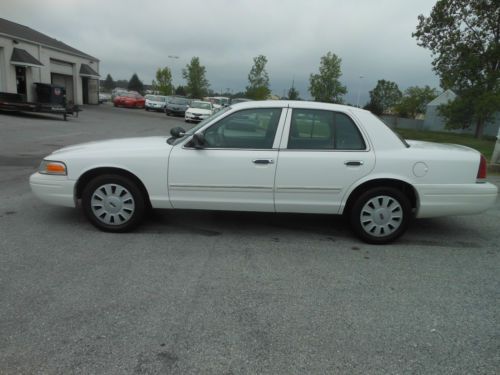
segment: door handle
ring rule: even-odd
[[[363,161],[346,161],[343,163],[347,166],[359,166],[363,165]]]
[[[263,165],[266,164],[274,164],[274,160],[272,159],[254,159],[253,162],[255,164]]]

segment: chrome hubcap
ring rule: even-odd
[[[133,215],[135,208],[135,202],[130,192],[122,186],[115,184],[105,184],[96,189],[92,195],[91,202],[92,213],[102,222],[108,225],[120,225],[126,223]]]
[[[366,202],[361,211],[360,216],[360,221],[363,229],[371,235],[378,237],[385,237],[395,232],[400,227],[403,217],[403,211],[401,205],[393,198],[389,196],[377,196]]]

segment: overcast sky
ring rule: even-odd
[[[207,70],[207,76],[213,90],[244,91],[253,57],[263,53],[268,59],[267,70],[269,74],[272,91],[279,95],[289,88],[293,78],[302,98],[308,98],[309,74],[318,72],[320,57],[330,50],[342,59],[342,81],[348,88],[347,101],[356,104],[359,91],[362,105],[368,100],[368,93],[380,78],[395,81],[402,90],[413,85],[428,85],[438,88],[439,82],[432,70],[430,52],[418,46],[410,34],[415,30],[418,14],[428,15],[437,0],[287,0],[146,0],[0,0],[0,16],[35,29],[98,58],[100,62],[100,74],[104,78],[109,72],[114,79],[129,79],[135,71],[145,83],[150,83],[158,67],[168,66],[172,69],[174,85],[183,84],[181,70],[193,56],[198,56]]]

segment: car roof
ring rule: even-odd
[[[350,106],[338,104],[320,102],[306,101],[275,100],[267,100],[263,101],[256,101],[242,102],[231,105],[231,107],[242,109],[249,108],[264,108],[279,107],[284,108],[288,107],[293,108],[319,109],[320,110],[331,110],[345,112],[352,112],[354,113],[358,111],[366,112],[366,110]]]

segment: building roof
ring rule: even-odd
[[[15,65],[28,66],[35,66],[39,67],[44,65],[25,50],[23,49],[17,48],[13,48],[13,50],[11,58],[11,63]]]
[[[100,75],[88,65],[86,64],[81,64],[80,70],[79,74],[82,76],[96,77],[100,77]]]
[[[452,90],[448,89],[445,91],[437,97],[427,104],[427,106],[438,106],[443,104],[447,104],[449,102],[454,100],[457,96]]]
[[[0,34],[4,34],[12,37],[21,39],[43,45],[53,49],[60,50],[75,55],[90,59],[95,61],[99,61],[98,59],[74,48],[62,42],[30,28],[8,20],[0,18]]]

